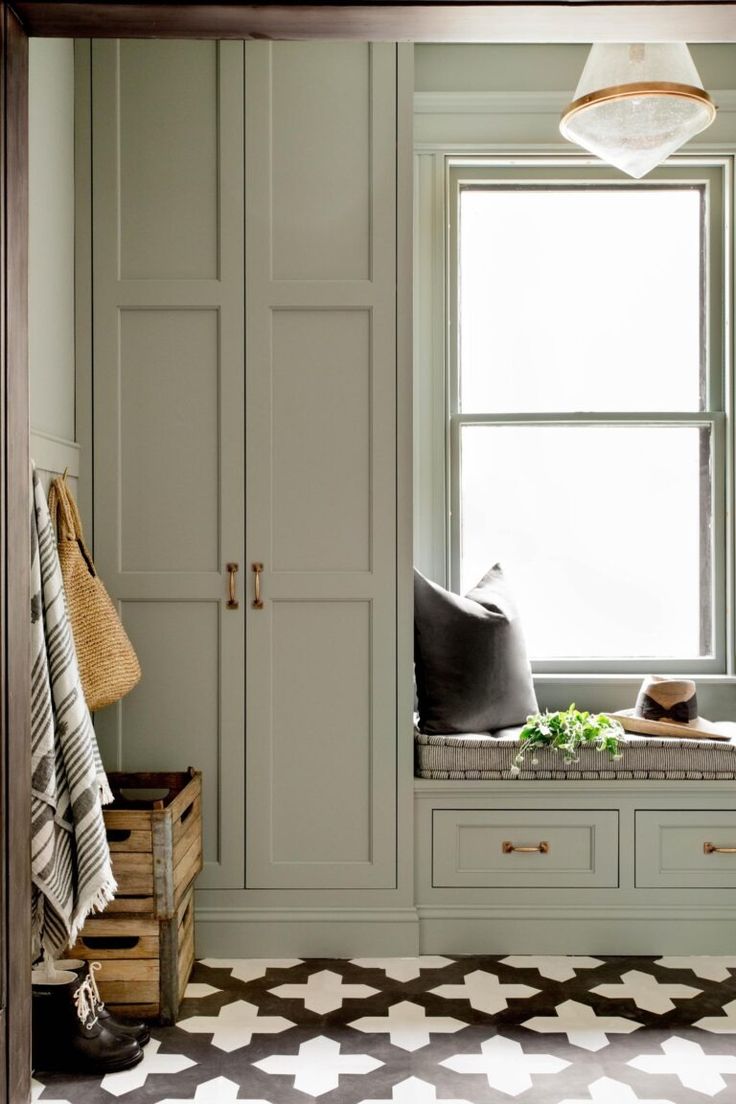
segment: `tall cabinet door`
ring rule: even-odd
[[[251,584],[246,613],[247,664],[246,885],[249,889],[391,888],[396,876],[396,49],[384,43],[247,43],[245,49],[246,176],[246,430],[247,465],[246,562]],[[257,575],[263,605],[253,604]]]
[[[93,42],[92,63],[94,537],[96,561],[140,658],[144,678],[120,704],[98,713],[97,726],[106,766],[127,771],[202,768],[205,866],[199,887],[243,887],[244,689],[244,609],[227,609],[228,562],[238,562],[243,579],[244,428],[243,125],[243,43],[126,40]]]

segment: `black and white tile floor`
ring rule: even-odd
[[[529,1104],[697,1104],[709,1099],[725,1104],[736,1102],[736,957],[620,958],[529,956],[451,958],[428,956],[417,958],[330,960],[205,960],[197,962],[177,1026],[155,1030],[142,1063],[131,1070],[98,1078],[41,1073],[34,1081],[33,1100],[46,1104],[184,1104],[309,1104],[506,1104],[513,1099]]]

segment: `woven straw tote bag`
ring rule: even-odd
[[[112,601],[97,574],[93,561],[84,541],[79,511],[63,477],[52,482],[49,494],[49,509],[56,530],[59,556],[71,626],[84,695],[89,709],[93,712],[117,701],[135,687],[141,677],[140,664]]]

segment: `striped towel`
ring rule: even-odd
[[[82,691],[53,529],[43,488],[34,469],[31,519],[32,721],[32,923],[34,959],[42,954],[55,959],[73,942],[90,911],[104,909],[116,890],[102,813],[102,804],[113,800],[99,752],[92,722]]]

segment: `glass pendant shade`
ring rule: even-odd
[[[640,178],[710,124],[715,117],[716,108],[703,86],[687,46],[683,43],[655,43],[651,44],[596,44],[592,46],[572,101],[560,121],[560,131],[564,137],[635,178]]]

